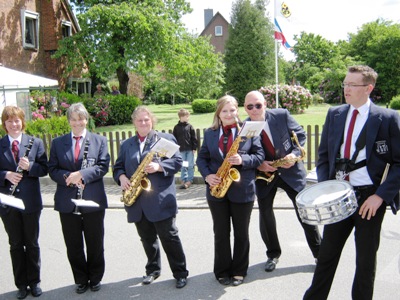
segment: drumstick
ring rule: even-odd
[[[382,177],[380,185],[381,184],[386,180],[386,179],[390,166],[390,165],[391,164],[387,163],[383,174]]]

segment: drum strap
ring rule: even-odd
[[[338,158],[336,161],[336,171],[345,171],[347,174],[353,171],[363,167],[366,166],[366,160],[363,160],[357,163],[355,163],[355,162],[360,150],[364,148],[366,144],[366,124],[364,124],[364,126],[360,133],[358,138],[355,144],[356,148],[351,160],[344,158]]]

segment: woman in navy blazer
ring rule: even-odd
[[[186,259],[178,233],[176,222],[177,209],[175,180],[174,176],[182,167],[182,158],[178,150],[171,158],[154,158],[144,169],[151,184],[151,191],[142,191],[132,206],[125,206],[129,223],[134,222],[141,240],[148,259],[146,266],[146,275],[143,280],[143,284],[149,284],[159,277],[161,272],[161,259],[158,237],[166,253],[173,275],[176,280],[176,288],[183,288],[186,284],[188,273],[186,266]],[[117,159],[113,168],[113,178],[121,187],[123,191],[130,188],[130,179],[144,158],[149,152],[151,147],[160,137],[176,143],[174,136],[170,134],[155,132],[153,128],[156,121],[155,117],[146,106],[138,106],[132,114],[132,121],[137,131],[136,135],[123,142]]]
[[[91,291],[98,291],[101,287],[100,282],[103,276],[105,268],[104,253],[104,224],[105,210],[108,206],[103,179],[108,171],[110,159],[106,138],[102,136],[88,132],[86,128],[89,117],[87,110],[81,103],[74,103],[67,109],[67,117],[71,128],[71,132],[63,136],[54,139],[51,144],[49,163],[49,174],[52,180],[58,184],[54,197],[55,203],[55,210],[59,211],[63,234],[67,249],[68,258],[72,269],[75,282],[77,285],[76,290],[78,294],[84,293],[90,285]],[[95,201],[99,207],[79,207],[79,214],[74,214],[75,204],[70,200],[77,198],[78,186],[83,187],[82,199]],[[86,163],[82,164],[86,147],[87,147]],[[86,256],[84,242],[86,242]],[[76,137],[80,137],[77,142]]]
[[[264,153],[259,136],[241,141],[238,152],[227,159],[229,163],[240,171],[240,181],[232,183],[226,194],[223,198],[217,198],[212,196],[208,187],[206,193],[207,199],[214,223],[214,242],[215,246],[214,273],[217,280],[224,285],[228,285],[232,282],[234,286],[240,285],[247,274],[249,262],[249,249],[250,245],[248,232],[251,213],[255,198],[255,170],[264,161]],[[207,129],[204,135],[204,139],[197,160],[197,165],[209,188],[218,184],[222,181],[216,174],[224,160],[224,156],[229,152],[229,138],[233,142],[238,133],[236,121],[238,113],[238,103],[232,96],[226,95],[218,100],[216,110],[211,128]],[[232,254],[230,243],[230,226],[231,220],[233,225],[235,240]],[[226,147],[222,141],[225,136]]]
[[[38,138],[34,138],[23,133],[25,126],[25,116],[24,112],[21,108],[12,106],[7,106],[3,108],[2,117],[2,127],[8,133],[0,141],[2,150],[0,154],[0,193],[8,195],[14,190],[13,195],[23,201],[25,209],[21,210],[10,206],[0,205],[0,214],[6,231],[9,237],[10,251],[14,275],[15,284],[18,288],[17,299],[24,299],[28,294],[28,286],[33,296],[37,297],[41,295],[42,291],[40,287],[40,249],[38,241],[39,233],[39,220],[43,206],[41,197],[39,177],[47,175],[47,158],[42,140]],[[12,143],[17,140],[19,151],[15,159],[12,152]],[[25,157],[27,147],[31,147],[29,154]],[[29,145],[33,138],[33,144]],[[22,172],[16,172],[17,168]]]

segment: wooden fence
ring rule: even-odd
[[[304,147],[306,152],[306,156],[304,160],[306,169],[311,171],[315,166],[316,162],[318,159],[318,149],[320,138],[320,129],[318,125],[315,125],[313,129],[311,125],[308,125],[305,129],[307,137],[306,143]],[[121,143],[128,138],[132,137],[134,133],[131,131],[126,132],[124,131],[120,132],[103,132],[98,134],[105,136],[108,140],[109,151],[111,158],[111,168],[117,158],[119,151]],[[52,139],[56,137],[48,134],[43,135],[38,137],[42,138],[48,155]],[[197,138],[199,142],[198,151],[201,145],[204,134],[205,129],[197,129],[196,132]],[[172,134],[172,130],[167,131]],[[166,132],[163,129],[162,132]]]

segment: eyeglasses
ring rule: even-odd
[[[341,86],[343,88],[348,87],[346,88],[360,87],[364,86],[368,86],[368,83],[367,85],[363,84],[365,85],[352,84],[342,83]]]
[[[260,103],[253,105],[254,104],[250,104],[245,107],[249,110],[251,110],[255,107],[256,109],[260,109],[262,108],[262,104],[258,104]]]

